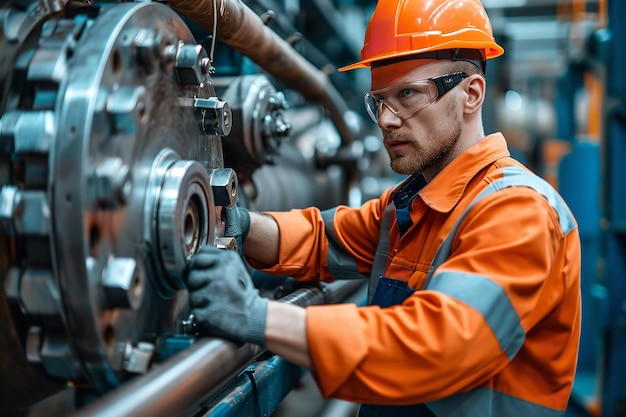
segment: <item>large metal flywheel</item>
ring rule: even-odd
[[[188,259],[204,244],[215,244],[220,235],[219,206],[235,202],[237,182],[232,170],[224,169],[220,138],[230,130],[229,105],[216,97],[209,74],[210,62],[204,49],[196,43],[184,22],[170,9],[158,3],[131,3],[77,11],[73,17],[52,17],[21,42],[0,127],[2,147],[0,210],[4,243],[10,251],[2,266],[7,300],[13,317],[27,323],[24,348],[29,362],[43,365],[47,375],[73,381],[85,380],[102,392],[118,385],[130,375],[145,372],[156,352],[157,335],[178,332],[184,327],[186,299],[183,276]],[[214,202],[214,191],[223,201]]]

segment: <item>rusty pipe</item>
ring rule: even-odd
[[[261,18],[256,13],[240,0],[168,0],[168,6],[190,19],[209,33],[213,33],[214,12],[214,3],[219,14],[217,19],[216,38],[249,58],[288,87],[298,91],[304,98],[325,108],[336,127],[344,145],[353,143],[353,134],[344,117],[349,107],[325,74],[300,55],[284,40],[264,24]]]

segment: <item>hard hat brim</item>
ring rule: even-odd
[[[338,72],[344,72],[356,69],[365,68],[371,68],[372,63],[387,60],[414,55],[417,60],[420,54],[433,51],[434,49],[430,48],[426,48],[422,50],[412,50],[396,52],[386,54],[382,54],[374,57],[358,61],[358,62],[344,66],[338,69]],[[458,48],[463,49],[484,49],[486,59],[490,59],[498,57],[504,54],[504,49],[494,42],[490,42],[483,46],[473,43],[471,45],[455,42],[438,45],[437,51],[438,50]]]

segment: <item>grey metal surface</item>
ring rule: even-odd
[[[250,362],[265,351],[261,348],[249,344],[239,345],[216,339],[207,338],[198,340],[187,349],[163,363],[152,373],[137,378],[77,412],[72,417],[141,417],[176,416],[181,415],[198,404],[199,400],[215,394]],[[339,302],[364,285],[363,281],[340,281],[321,287],[300,289],[280,300],[286,303],[303,306]]]
[[[0,191],[3,240],[12,248],[0,272],[9,278],[4,286],[11,312],[29,334],[25,348],[29,361],[53,377],[85,383],[101,393],[116,387],[136,373],[146,372],[152,359],[156,334],[176,330],[187,304],[182,275],[188,260],[201,245],[213,244],[219,232],[210,181],[211,171],[224,168],[219,134],[231,129],[228,108],[215,95],[204,61],[206,54],[177,14],[158,2],[103,5],[95,15],[79,14],[68,16],[51,12],[40,28],[28,28],[28,33],[5,26],[5,34],[16,32],[22,43],[12,71],[13,81],[6,97],[7,109],[0,120],[3,151],[0,157],[3,185]],[[11,375],[2,374],[2,388],[9,386]],[[197,102],[201,99],[219,105],[219,110]]]
[[[356,146],[355,127],[345,116],[346,104],[324,75],[287,44],[268,31],[244,4],[228,2],[229,7],[244,7],[245,24],[262,34],[269,48],[281,51],[287,61],[279,68],[256,51],[245,49],[315,104],[299,100],[297,109],[290,111],[284,95],[267,75],[220,77],[214,73],[212,52],[197,43],[182,17],[162,2],[16,1],[0,3],[0,43],[3,59],[0,69],[0,272],[3,278],[0,301],[0,412],[16,412],[71,386],[79,406],[110,391],[136,387],[140,395],[162,392],[166,404],[152,400],[157,407],[189,407],[218,388],[260,352],[252,348],[234,348],[226,342],[196,342],[189,315],[183,275],[188,261],[202,244],[236,250],[235,239],[224,236],[222,208],[244,202],[259,210],[284,209],[307,205],[327,206],[345,202],[346,182],[364,156],[358,153],[332,161],[343,145]],[[182,372],[193,373],[203,368],[212,375],[181,399],[169,392],[170,386],[155,387],[145,381],[177,378]],[[341,284],[331,291],[312,289],[284,301],[303,304],[339,301]],[[240,26],[220,15],[220,36],[228,36]],[[271,162],[272,167],[253,178],[252,172]],[[324,153],[334,166],[317,164]],[[44,400],[37,409],[47,409]]]

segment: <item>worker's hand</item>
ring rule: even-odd
[[[235,206],[226,206],[223,208],[225,219],[225,226],[224,235],[228,237],[233,237],[236,239],[238,252],[243,256],[243,245],[246,237],[250,229],[250,215],[247,209]]]
[[[268,299],[261,297],[254,285],[240,257],[236,252],[212,247],[203,247],[190,261],[186,282],[190,295],[190,303],[196,324],[201,332],[239,342],[248,342],[263,346],[265,342],[264,336]]]

